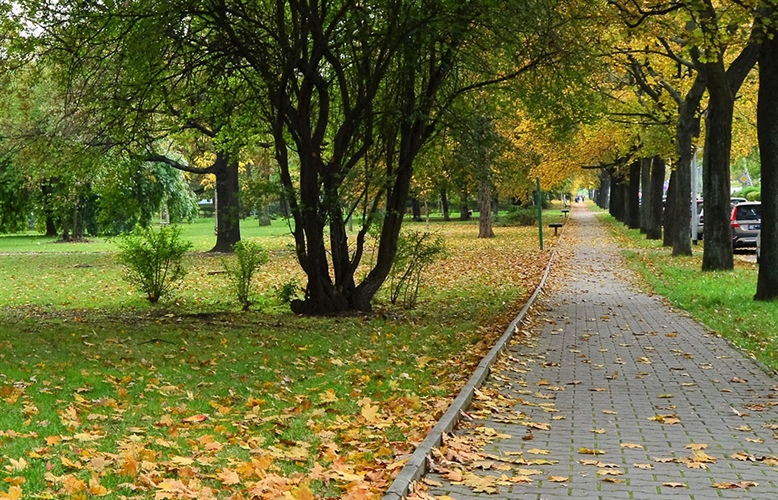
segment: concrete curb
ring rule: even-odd
[[[504,333],[487,355],[481,361],[473,374],[466,384],[441,418],[424,440],[416,449],[384,495],[381,500],[400,500],[406,497],[411,489],[412,483],[420,479],[427,471],[427,461],[432,449],[440,446],[443,434],[451,432],[460,420],[462,413],[469,405],[472,400],[475,390],[481,386],[489,374],[491,367],[518,329],[518,324],[523,320],[544,287],[550,272],[556,253],[557,246],[555,244],[544,273],[538,286],[518,315],[508,326]],[[557,240],[561,240],[565,233],[566,221]]]

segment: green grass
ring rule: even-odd
[[[376,299],[376,314],[318,318],[296,317],[274,299],[275,288],[295,277],[304,282],[285,227],[258,228],[254,221],[242,230],[244,237],[255,238],[272,254],[255,281],[263,300],[251,311],[242,314],[229,292],[220,257],[200,252],[213,245],[212,220],[184,227],[200,251],[186,255],[190,272],[177,294],[153,308],[123,281],[110,241],[69,245],[49,243],[45,252],[30,252],[30,244],[38,246],[32,236],[0,238],[0,480],[0,497],[17,483],[26,498],[83,498],[90,479],[110,490],[109,498],[171,496],[164,488],[180,478],[194,491],[206,485],[218,490],[220,498],[235,492],[247,497],[260,476],[276,478],[277,490],[265,493],[268,498],[308,487],[320,497],[339,498],[347,486],[361,485],[376,496],[388,486],[392,465],[420,442],[530,293],[550,252],[537,250],[537,228],[495,228],[496,239],[477,240],[478,221],[434,223],[428,228],[443,235],[451,251],[448,257],[431,268],[416,311],[391,308],[383,291]],[[238,472],[241,484],[227,484],[218,476],[226,470]],[[207,414],[205,422],[187,424],[183,418]]]
[[[617,236],[628,264],[641,275],[651,290],[669,299],[672,304],[690,313],[693,317],[729,340],[734,345],[769,367],[778,371],[778,303],[754,301],[758,269],[757,265],[735,259],[735,270],[723,272],[701,272],[702,245],[693,247],[693,257],[672,257],[670,249],[661,247],[661,241],[649,241],[636,230],[629,230],[609,216],[602,215],[602,219]]]
[[[92,253],[113,252],[117,250],[113,238],[105,237],[90,237],[87,242],[61,242],[58,237],[46,237],[38,233],[28,232],[27,233],[0,235],[0,253],[28,252],[33,253]],[[286,244],[290,237],[290,231],[286,220],[281,219],[273,220],[271,226],[259,226],[255,219],[243,219],[241,223],[241,235],[245,238],[262,238],[264,243],[272,247],[279,247]],[[213,218],[200,218],[190,223],[181,224],[183,238],[193,242],[193,251],[202,252],[210,250],[215,242]]]

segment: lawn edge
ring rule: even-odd
[[[518,324],[522,322],[544,287],[551,270],[555,258],[558,245],[555,243],[545,270],[537,287],[517,316],[510,323],[503,334],[489,352],[481,361],[468,381],[437,423],[407,461],[405,465],[383,496],[381,500],[400,500],[405,498],[411,490],[414,482],[419,480],[428,470],[428,460],[433,448],[441,446],[443,434],[451,432],[459,421],[464,411],[469,405],[473,398],[476,389],[480,387],[488,376],[492,367],[498,356],[506,347],[518,329]],[[566,223],[556,241],[560,242],[565,232]]]

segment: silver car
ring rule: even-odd
[[[761,202],[747,202],[735,205],[732,209],[730,225],[732,232],[732,242],[733,248],[744,247],[756,247],[756,243],[761,227]]]

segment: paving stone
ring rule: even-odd
[[[553,266],[551,292],[532,309],[530,323],[536,330],[532,340],[511,342],[504,373],[493,372],[484,385],[520,402],[512,410],[525,413],[529,420],[551,424],[551,431],[533,431],[533,440],[524,440],[526,426],[495,421],[495,416],[471,423],[475,426],[486,426],[512,436],[489,444],[487,450],[493,454],[524,453],[534,448],[549,450],[546,459],[557,460],[557,464],[540,466],[544,473],[531,484],[502,487],[497,495],[476,494],[463,485],[452,485],[436,473],[428,477],[443,485],[427,492],[438,496],[447,495],[458,500],[481,498],[506,499],[605,498],[675,498],[692,499],[729,498],[778,499],[778,469],[765,463],[732,458],[738,452],[760,458],[778,455],[778,442],[766,424],[778,423],[778,406],[769,405],[778,395],[778,381],[719,337],[669,305],[661,297],[645,294],[636,287],[637,277],[625,268],[613,239],[585,207],[576,204],[559,246],[571,250]],[[586,458],[616,465],[622,473],[613,484],[605,482],[595,466],[581,465]],[[692,445],[708,445],[702,451],[714,461],[691,468],[681,459],[692,457]],[[736,483],[753,481],[759,485],[746,489],[715,489],[713,483]],[[567,484],[547,481],[551,475],[571,476]],[[581,449],[600,449],[606,454],[597,456],[582,454]],[[654,469],[641,469],[634,464],[651,464]],[[681,483],[686,487],[670,487],[672,483]],[[657,459],[676,460],[660,463]]]

